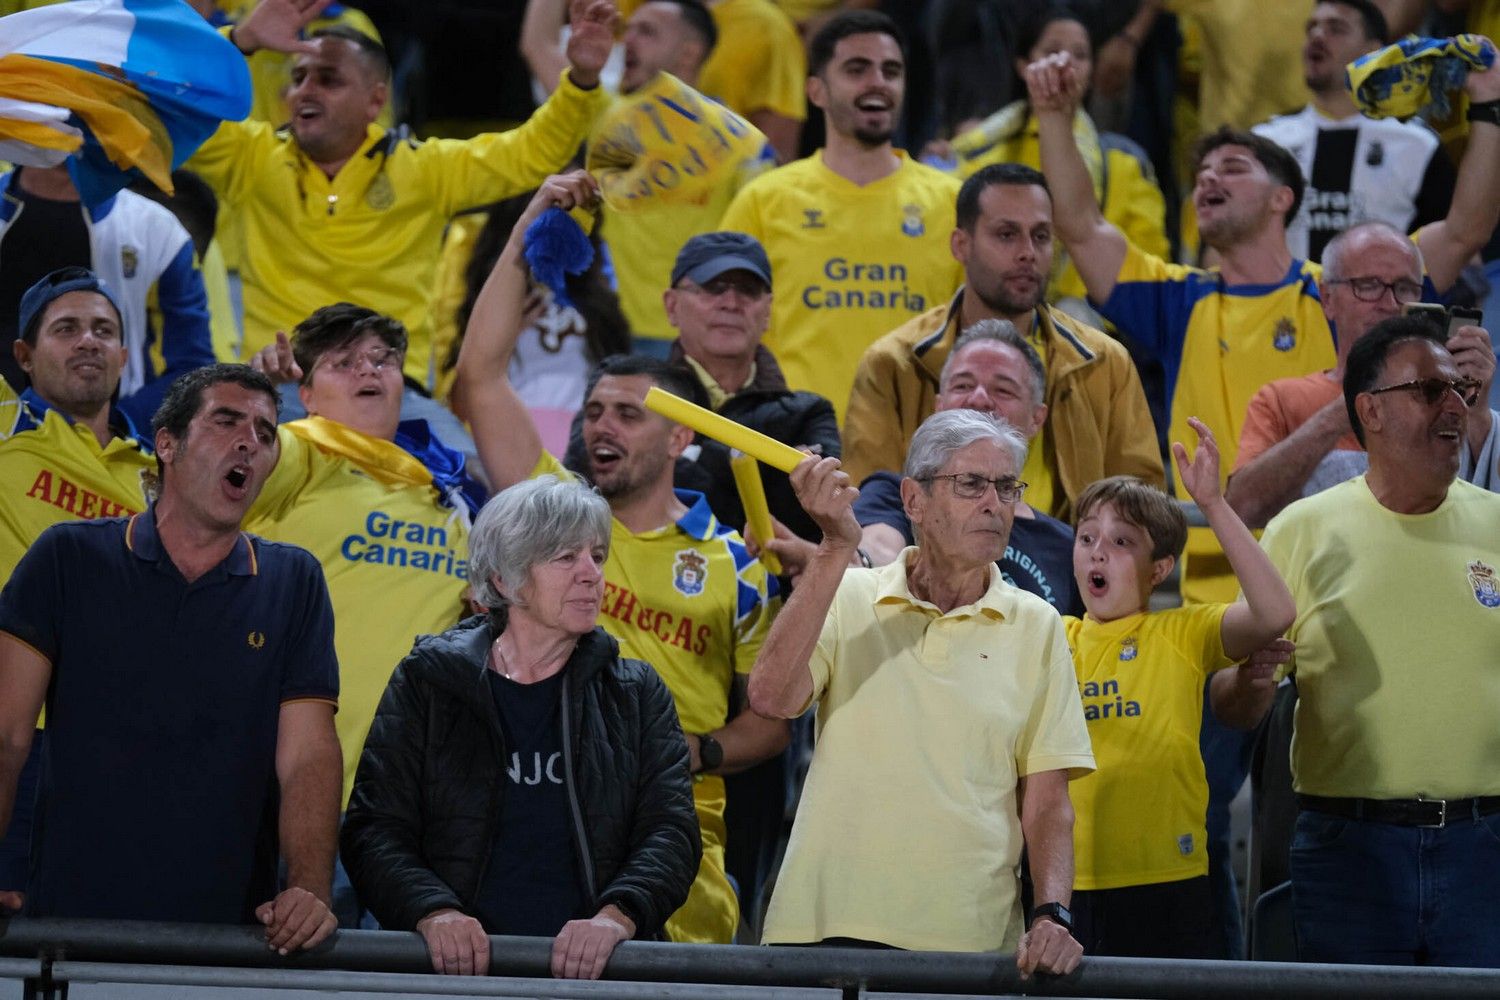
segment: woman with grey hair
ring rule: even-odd
[[[362,753],[341,837],[343,860],[361,900],[385,927],[421,931],[438,973],[486,974],[490,934],[553,935],[552,970],[555,976],[597,978],[618,941],[655,934],[686,898],[702,853],[686,747],[670,694],[650,665],[620,657],[616,643],[598,625],[611,520],[607,502],[583,484],[544,475],[505,489],[482,508],[469,537],[469,571],[475,598],[489,610],[437,636],[422,636],[391,677]]]

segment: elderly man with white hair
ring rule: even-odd
[[[995,562],[1003,554],[1023,485],[1016,477],[1027,455],[1025,437],[988,413],[960,409],[934,414],[917,430],[908,453],[900,493],[919,540],[890,565],[871,569],[849,567],[862,533],[850,506],[859,493],[833,458],[808,457],[791,476],[800,501],[823,530],[823,539],[761,650],[750,678],[750,705],[762,715],[793,718],[817,702],[819,737],[796,822],[768,915],[764,939],[774,943],[851,943],[923,950],[990,951],[1015,948],[1020,972],[1067,972],[1076,966],[1082,947],[1071,937],[1072,815],[1066,783],[1094,766],[1061,620],[1043,600],[1004,583]],[[1016,873],[1024,845],[1028,852],[1036,902],[1023,935]]]

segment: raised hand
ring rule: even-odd
[[[852,511],[852,505],[860,493],[842,470],[838,459],[810,456],[801,462],[791,474],[790,479],[800,503],[823,531],[825,542],[852,549],[859,545],[862,535],[860,527]]]
[[[275,342],[264,347],[249,360],[250,367],[265,374],[275,383],[300,382],[304,373],[295,358],[287,336],[284,331],[277,331]]]
[[[612,50],[615,41],[614,26],[618,16],[617,10],[611,0],[571,0],[569,7],[570,34],[566,48],[572,82],[586,89],[597,86],[599,75]]]
[[[247,55],[261,48],[292,54],[317,52],[316,42],[301,38],[301,31],[321,14],[334,0],[260,0],[245,19],[233,28],[230,35],[231,41]]]
[[[1083,98],[1083,84],[1070,53],[1058,52],[1031,63],[1024,72],[1030,101],[1034,112],[1063,112],[1071,115],[1076,111]]]
[[[1173,442],[1172,451],[1177,464],[1179,481],[1200,508],[1204,508],[1217,501],[1222,499],[1222,486],[1219,476],[1220,461],[1217,444],[1210,430],[1197,417],[1189,417],[1188,421],[1200,440],[1190,459],[1185,445],[1180,442]]]

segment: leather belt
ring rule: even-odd
[[[1317,796],[1298,794],[1297,799],[1300,808],[1357,820],[1427,828],[1442,828],[1451,820],[1474,819],[1500,812],[1500,796],[1486,796],[1451,800],[1433,799],[1389,800]]]

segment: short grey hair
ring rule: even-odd
[[[1410,250],[1418,276],[1425,274],[1425,264],[1419,245],[1400,229],[1382,221],[1367,221],[1353,225],[1337,234],[1325,245],[1321,258],[1324,281],[1348,278],[1343,258],[1354,238],[1369,232],[1385,232]]]
[[[551,474],[520,482],[500,492],[486,503],[474,522],[469,538],[468,572],[473,599],[493,611],[513,604],[515,596],[528,580],[533,567],[561,552],[587,544],[609,545],[612,516],[607,502],[591,488],[573,479],[564,479]],[[493,579],[498,577],[509,598],[497,590]]]
[[[1021,433],[1004,420],[981,411],[962,409],[955,409],[935,413],[924,421],[914,434],[909,447],[903,472],[906,477],[924,482],[941,471],[956,452],[977,441],[992,440],[1008,450],[1014,459],[1016,475],[1024,468],[1029,444]]]
[[[1046,369],[1041,357],[1026,337],[1022,335],[1010,321],[996,318],[988,318],[976,322],[963,330],[949,352],[939,376],[939,392],[946,388],[952,367],[962,351],[974,343],[991,342],[1003,344],[1016,350],[1021,354],[1030,370],[1033,396],[1032,406],[1042,405],[1046,397]]]

